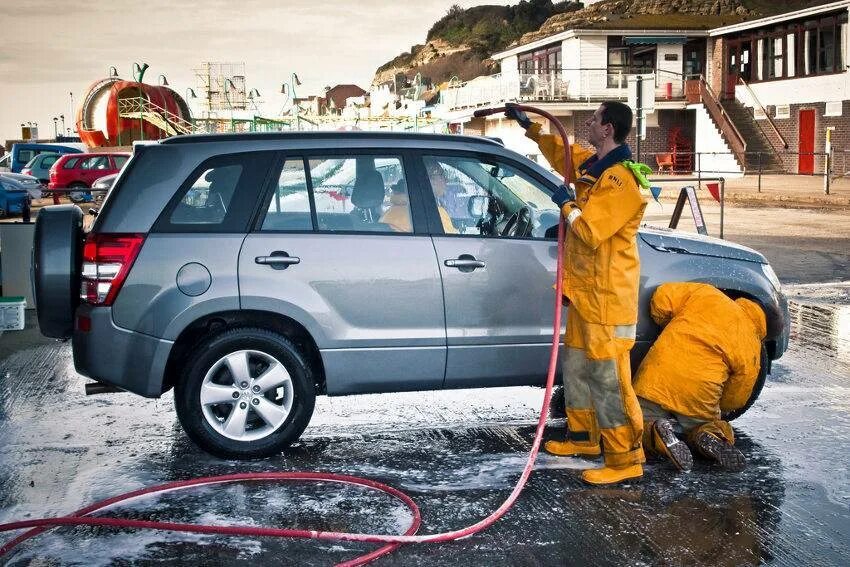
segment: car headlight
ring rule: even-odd
[[[766,264],[761,264],[762,271],[766,277],[770,282],[776,291],[781,291],[781,283],[778,277],[773,269],[770,264],[764,263]]]

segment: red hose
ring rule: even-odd
[[[485,529],[500,519],[513,505],[523,489],[532,471],[545,428],[554,381],[560,338],[562,299],[562,269],[565,226],[563,215],[560,214],[555,293],[553,336],[544,398],[532,446],[524,469],[512,492],[499,508],[477,523],[458,530],[428,535],[414,535],[421,524],[421,515],[418,507],[410,497],[397,489],[375,481],[352,476],[318,472],[246,473],[207,477],[169,483],[141,489],[103,500],[63,517],[36,519],[0,524],[0,532],[30,528],[0,547],[0,557],[21,543],[40,534],[53,526],[77,526],[81,525],[160,530],[249,537],[277,537],[379,543],[386,544],[374,551],[338,565],[348,567],[363,565],[408,543],[435,543],[446,542],[469,536]],[[243,526],[223,526],[136,520],[108,517],[91,517],[87,515],[115,504],[143,496],[198,486],[245,481],[320,481],[362,486],[389,494],[404,503],[412,511],[413,521],[403,535],[367,534]],[[549,119],[559,131],[565,147],[565,183],[569,183],[569,174],[572,168],[569,141],[562,124],[550,114],[532,107],[516,106],[519,110],[537,113]],[[476,113],[482,115],[504,112],[504,107]]]

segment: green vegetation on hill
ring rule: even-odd
[[[580,2],[565,1],[554,3],[550,0],[523,0],[514,6],[481,5],[464,10],[457,5],[452,6],[444,17],[439,20],[432,26],[427,35],[427,40],[441,39],[453,45],[467,45],[481,57],[486,57],[495,52],[502,50],[525,33],[538,29],[544,21],[553,15],[578,10],[583,6]]]

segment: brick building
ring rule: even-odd
[[[640,75],[648,82],[655,106],[646,112],[645,134],[640,143],[640,157],[655,168],[657,154],[671,154],[679,171],[703,170],[732,177],[757,168],[806,173],[823,172],[827,128],[831,128],[833,150],[850,150],[848,105],[850,101],[850,84],[847,18],[850,0],[845,0],[717,28],[705,16],[680,14],[673,29],[664,28],[664,16],[658,16],[659,28],[614,29],[603,20],[595,27],[583,20],[581,28],[562,30],[491,56],[501,64],[501,74],[453,85],[441,93],[442,113],[448,120],[488,135],[501,137],[509,147],[538,160],[540,152],[516,125],[495,115],[483,122],[470,117],[474,109],[499,106],[508,101],[528,102],[554,114],[579,141],[586,137],[584,122],[602,100],[629,100],[633,76]],[[638,145],[633,133],[628,141],[635,151]],[[627,27],[628,18],[617,22]]]

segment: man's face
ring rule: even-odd
[[[598,148],[604,143],[607,138],[613,135],[613,128],[611,124],[602,124],[602,114],[604,110],[604,106],[600,106],[586,122],[585,124],[589,129],[588,141],[595,147]]]

